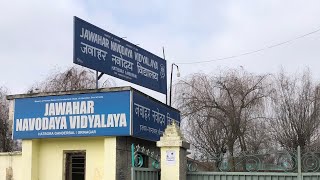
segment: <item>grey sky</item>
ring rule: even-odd
[[[77,16],[108,31],[121,37],[127,36],[127,40],[155,54],[162,56],[162,45],[166,50],[166,55],[169,66],[172,62],[180,63],[215,59],[231,56],[258,49],[291,39],[320,28],[320,1],[316,0],[301,1],[295,0],[261,0],[231,1],[227,0],[197,1],[184,0],[127,1],[69,0],[54,0],[50,1],[38,0],[21,1],[13,0],[8,1],[0,0],[0,86],[6,86],[13,93],[23,93],[33,84],[42,80],[54,69],[65,69],[73,65],[72,60],[72,38],[73,16]],[[277,72],[282,65],[288,72],[294,72],[307,66],[311,68],[316,80],[320,80],[320,60],[320,32],[285,45],[250,55],[223,61],[216,61],[209,63],[186,65],[179,65],[182,76],[201,71],[207,73],[212,72],[218,68],[229,68],[243,66],[246,70],[256,73],[270,73]],[[131,85],[125,82],[117,80],[118,85]],[[146,89],[135,86],[141,90]]]

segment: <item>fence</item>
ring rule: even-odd
[[[320,151],[316,150],[303,150],[302,154],[299,146],[296,151],[278,151],[275,153],[263,153],[253,154],[243,153],[236,157],[231,157],[225,158],[221,155],[214,159],[220,172],[188,172],[187,176],[187,180],[320,180]]]
[[[191,172],[187,174],[187,180],[320,180],[320,174],[318,173],[303,173],[300,175],[297,173],[270,173],[272,172],[267,173],[263,173],[259,172],[260,173],[250,172],[227,172],[223,173],[219,172]]]

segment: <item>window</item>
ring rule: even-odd
[[[86,156],[86,152],[84,151],[68,151],[64,153],[65,157],[65,180],[85,180],[85,172]]]

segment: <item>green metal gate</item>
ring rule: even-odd
[[[160,180],[160,155],[154,152],[149,150],[144,147],[139,147],[141,146],[137,145],[132,144],[131,147],[132,158],[131,177],[132,180]]]
[[[132,175],[131,173],[132,180],[160,180],[160,170],[155,169],[151,168],[146,168],[132,167],[131,169]]]

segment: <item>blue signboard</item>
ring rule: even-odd
[[[74,55],[73,62],[75,63],[104,73],[145,87],[162,93],[167,94],[166,62],[165,60],[131,43],[106,31],[76,17],[74,19]]]
[[[16,139],[27,139],[42,138],[65,137],[92,136],[129,136],[131,127],[130,106],[130,91],[123,91],[119,92],[111,92],[87,94],[78,94],[58,96],[35,97],[33,98],[15,99],[13,138]]]
[[[133,91],[133,107],[132,111],[133,131],[133,136],[144,139],[154,141],[158,141],[162,135],[164,130],[167,126],[167,125],[172,123],[172,121],[176,121],[179,126],[180,122],[180,112],[164,104],[153,99],[143,95],[137,92]]]

